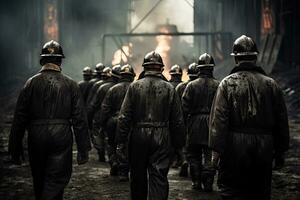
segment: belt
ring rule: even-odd
[[[68,119],[37,119],[35,120],[31,120],[31,125],[48,125],[59,124],[63,124],[70,125],[70,120]]]
[[[158,128],[169,127],[169,122],[137,122],[135,125],[135,127],[142,128]]]
[[[272,135],[272,131],[268,129],[258,128],[245,128],[235,127],[230,129],[230,132],[246,134],[259,135]]]

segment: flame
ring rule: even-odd
[[[116,50],[113,56],[112,65],[121,64],[125,64],[129,62],[128,59],[132,57],[132,43],[127,44],[129,45],[123,45],[121,49]]]
[[[59,30],[58,26],[57,11],[57,7],[56,2],[49,2],[49,0],[46,4],[45,10],[44,25],[44,36],[45,40],[53,40],[51,39],[58,41],[58,30]]]
[[[266,34],[271,32],[273,28],[273,20],[272,11],[271,11],[269,3],[267,1],[267,3],[263,9],[262,18],[262,34]]]
[[[155,51],[160,54],[163,59],[165,66],[167,66],[168,69],[170,65],[170,58],[169,53],[171,49],[172,36],[166,35],[158,35],[160,36],[156,36],[157,45]],[[159,32],[164,33],[169,33],[169,30],[165,27],[161,27],[159,30]],[[170,78],[169,74],[165,71],[162,73],[168,78]]]

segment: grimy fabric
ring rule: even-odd
[[[63,192],[70,179],[72,170],[72,148],[73,138],[72,133],[74,133],[77,146],[78,154],[85,154],[91,149],[86,116],[80,90],[78,84],[70,78],[64,75],[54,66],[47,66],[43,67],[39,73],[29,79],[24,86],[19,95],[15,111],[14,118],[9,141],[9,150],[13,157],[19,157],[22,153],[22,141],[26,129],[28,132],[28,143],[29,159],[32,172],[36,199],[50,200],[63,198]]]
[[[88,96],[90,92],[91,86],[92,88],[92,83],[88,80],[83,80],[79,82],[78,83],[79,87],[83,98],[85,107],[87,106],[87,102]]]
[[[171,159],[170,150],[174,147],[179,148],[183,146],[185,142],[185,130],[180,102],[179,98],[175,91],[175,88],[169,83],[163,79],[161,73],[151,72],[145,72],[144,77],[133,83],[129,87],[122,105],[119,118],[119,132],[117,140],[118,143],[127,143],[129,137],[129,158],[131,182],[131,198],[134,200],[146,200],[147,198],[151,200],[166,200],[168,197],[168,191],[169,189],[167,176],[169,169]],[[149,183],[149,195],[148,192],[148,181]],[[149,175],[147,178],[147,171]]]
[[[213,100],[217,89],[219,84],[219,81],[213,78],[212,70],[200,70],[199,78],[195,80],[188,83],[184,91],[182,98],[182,105],[186,124],[187,128],[187,156],[190,166],[192,179],[194,186],[198,185],[199,187],[203,184],[205,190],[209,190],[212,186],[214,172],[209,171],[211,152],[208,147],[209,121],[209,116]],[[206,158],[203,163],[202,157]],[[209,176],[205,175],[209,173]]]
[[[118,82],[112,78],[108,78],[97,90],[96,93],[87,108],[88,117],[88,121],[92,122],[92,134],[94,147],[98,150],[99,158],[104,158],[105,154],[105,133],[102,126],[101,125],[97,119],[99,119],[101,110],[101,106],[104,99],[108,90],[112,87]]]
[[[281,154],[287,150],[289,146],[289,131],[287,113],[282,91],[277,84],[272,78],[266,76],[262,68],[258,67],[251,63],[243,63],[233,69],[230,75],[223,79],[218,88],[214,101],[210,117],[210,124],[209,145],[212,149],[220,154],[218,185],[224,198],[231,199],[270,199],[272,167],[272,162],[274,155]]]
[[[104,128],[104,129],[107,134],[108,139],[108,143],[110,151],[108,152],[109,156],[111,165],[116,161],[119,165],[119,174],[124,176],[128,176],[128,163],[127,159],[118,159],[118,156],[116,154],[116,147],[117,145],[115,140],[117,129],[117,123],[120,110],[125,96],[128,88],[131,82],[132,82],[132,78],[121,78],[118,84],[115,85],[109,89],[103,101],[101,108],[100,117],[96,119],[100,126]],[[127,158],[127,152],[120,152],[124,156],[120,156],[123,158]],[[123,151],[126,150],[124,147]]]

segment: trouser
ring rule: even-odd
[[[174,161],[173,166],[176,167],[180,167],[182,164],[184,160],[182,159],[184,159],[183,150],[180,148],[178,148],[174,150],[174,154],[173,163]]]
[[[248,200],[252,199],[263,200],[269,200],[271,195],[272,159],[273,161],[273,136],[268,134],[247,134],[236,132],[229,132],[229,139],[225,151],[220,156],[218,175],[218,188],[223,199],[238,200]]]
[[[47,137],[47,133],[43,132],[36,133],[30,133],[28,137],[28,142],[29,160],[31,168],[33,179],[33,184],[34,188],[35,196],[37,200],[62,200],[63,198],[64,189],[68,183],[71,177],[72,169],[72,134],[66,130],[66,133],[60,133],[61,135],[56,142],[54,137]]]
[[[168,195],[169,187],[167,175],[169,170],[170,162],[170,142],[168,132],[165,128],[156,128],[155,131],[151,128],[140,128],[133,131],[131,135],[129,147],[130,178],[131,196],[131,200],[147,200],[147,193],[149,200],[164,200],[168,199]],[[156,131],[160,130],[160,132],[156,132]],[[148,192],[148,187],[149,189],[149,195]]]
[[[211,158],[212,154],[210,149],[206,145],[194,144],[189,144],[187,148],[187,157],[190,167],[190,172],[193,183],[202,184],[203,184],[204,188],[207,188],[212,187],[214,175],[214,170],[212,170],[211,163]]]
[[[128,177],[129,171],[128,153],[128,149],[127,147],[125,148],[120,150],[116,155],[117,155],[118,165],[119,172],[119,176]]]
[[[99,129],[95,127],[94,126],[92,130],[93,138],[93,144],[98,153],[100,159],[101,158],[105,158],[105,149],[106,143],[105,134],[103,130],[101,128],[99,131]]]

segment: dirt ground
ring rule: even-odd
[[[122,200],[129,199],[129,183],[120,183],[117,178],[108,176],[109,172],[108,164],[100,163],[96,161],[96,154],[93,149],[90,156],[90,162],[85,165],[79,166],[75,163],[76,151],[74,151],[74,157],[73,174],[69,184],[66,188],[64,198],[68,200],[74,199],[79,200],[108,200],[115,199]],[[21,166],[11,165],[8,161],[9,159],[7,154],[5,145],[9,129],[9,126],[2,123],[0,131],[0,144],[2,143],[0,158],[0,200],[29,200],[34,199],[33,192],[30,168],[27,162]],[[272,191],[272,200],[293,200],[300,199],[300,119],[297,120],[290,120],[291,136],[291,147],[287,154],[286,163],[286,168],[273,172]],[[177,169],[171,169],[169,175],[170,190],[169,199],[180,200],[216,200],[220,199],[217,192],[207,193],[195,191],[191,190],[191,182],[189,178],[179,178]],[[214,189],[217,190],[215,183]]]

